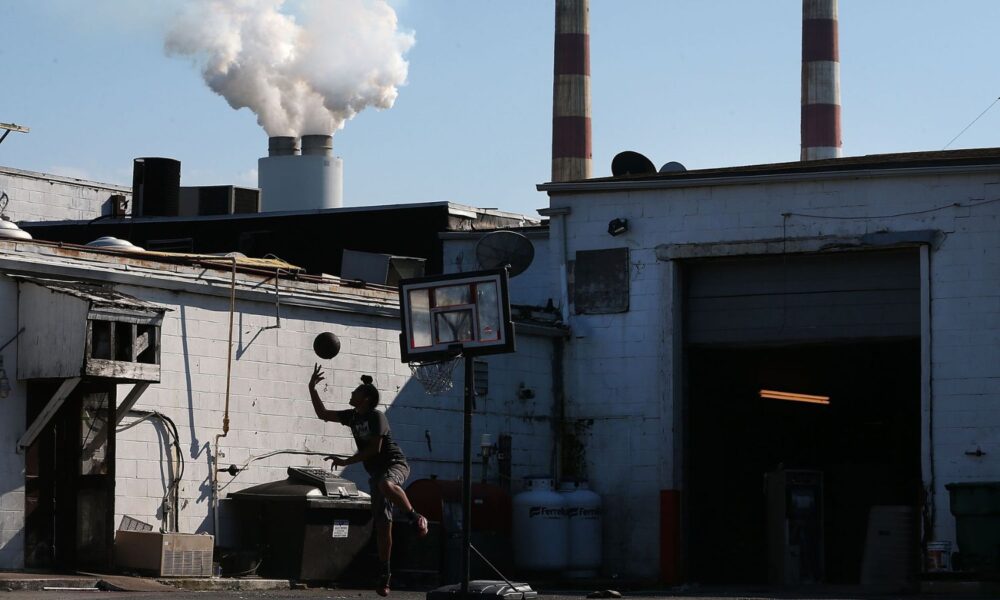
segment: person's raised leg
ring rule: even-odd
[[[396,483],[388,479],[384,479],[379,482],[379,490],[383,496],[399,509],[409,515],[420,537],[427,535],[428,529],[428,523],[426,518],[415,511],[412,506],[404,490]]]

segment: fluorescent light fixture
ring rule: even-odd
[[[827,405],[831,402],[829,396],[824,396],[803,394],[763,389],[759,392],[760,397],[764,398],[791,401]]]

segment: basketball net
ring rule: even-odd
[[[412,361],[408,364],[412,374],[423,386],[427,394],[436,395],[444,394],[453,388],[453,381],[452,374],[455,367],[459,362],[461,355],[428,361]]]

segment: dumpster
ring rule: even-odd
[[[951,513],[955,516],[958,551],[954,566],[960,570],[987,573],[1000,573],[1000,482],[978,482],[974,483],[953,483],[945,486],[949,492]]]
[[[289,467],[289,479],[258,485],[227,495],[232,500],[239,531],[238,545],[245,549],[257,549],[261,560],[256,574],[264,577],[308,581],[340,582],[368,582],[374,575],[374,567],[377,563],[372,535],[373,525],[369,495],[357,490],[354,483],[319,469]],[[302,476],[303,469],[308,469],[315,478],[311,480]]]

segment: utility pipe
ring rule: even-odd
[[[219,444],[219,439],[228,435],[229,429],[229,411],[231,384],[233,336],[235,305],[237,256],[233,255],[232,260],[231,288],[230,299],[229,324],[227,354],[227,365],[225,403],[224,414],[222,426],[222,433],[215,436],[214,451],[213,455],[214,467],[212,471],[213,521],[213,528],[215,544],[218,545],[219,535],[219,501],[218,494]]]

